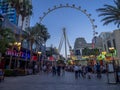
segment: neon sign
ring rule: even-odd
[[[26,50],[27,51],[19,51],[19,52],[15,50],[12,50],[8,49],[5,54],[9,56],[20,57],[26,59],[30,59],[30,52]]]

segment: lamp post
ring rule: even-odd
[[[19,42],[13,42],[15,43],[10,43],[10,44],[12,47],[12,52],[14,48],[16,45],[19,51],[21,47],[21,43]],[[10,70],[11,68],[12,58],[12,54],[10,57],[9,68]]]
[[[102,51],[103,61],[104,59],[104,65],[105,63],[105,57],[107,53],[106,51]]]
[[[40,72],[40,65],[41,67],[40,62],[40,56],[42,52],[39,52],[38,50],[38,57],[39,69]]]
[[[21,48],[21,42],[15,42],[14,45],[15,43],[15,47],[16,45],[19,53],[17,63],[17,68],[19,68],[19,64],[20,52],[19,52]]]
[[[113,62],[113,66],[115,74],[116,83],[119,82],[118,72],[117,68],[118,69],[118,67],[116,65],[114,57],[115,50],[114,47],[113,47],[109,48],[109,49],[112,54]]]
[[[102,51],[102,55],[106,55],[107,52],[106,51]]]
[[[117,82],[117,74],[115,65],[115,61],[114,57],[115,49],[114,47],[111,47],[110,46],[109,51],[112,55],[112,58],[113,70],[115,81],[116,84]]]
[[[115,51],[114,47],[110,47],[109,50],[112,55],[112,58],[113,68],[115,72],[115,64],[114,55],[113,55]]]

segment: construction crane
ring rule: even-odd
[[[66,28],[63,28],[63,32],[61,33],[63,33],[60,41],[58,49],[58,53],[60,53],[62,48],[63,43],[64,41],[65,49],[65,59],[67,60],[68,59],[67,54],[67,45],[68,45],[70,53],[70,56],[72,52],[72,48],[69,42],[66,32]]]

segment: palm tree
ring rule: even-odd
[[[106,4],[105,3],[104,8],[100,8],[96,10],[99,12],[102,12],[98,15],[101,16],[105,17],[100,21],[102,21],[104,22],[103,25],[107,25],[111,23],[115,23],[113,24],[117,25],[118,29],[120,25],[120,0],[114,0],[115,6],[110,5]]]
[[[36,32],[38,30],[39,30],[38,33],[38,40],[41,40],[38,42],[42,43],[44,43],[50,38],[50,34],[48,32],[46,27],[45,26],[38,23],[35,25]]]
[[[23,28],[23,24],[25,17],[33,15],[32,14],[32,5],[31,5],[29,0],[23,0],[22,6],[19,13],[22,17],[22,23],[21,27]]]
[[[31,54],[29,55],[32,55],[32,48],[34,43],[38,45],[38,46],[42,45],[40,44],[44,42],[44,40],[48,41],[46,40],[50,38],[50,36],[45,27],[42,26],[44,25],[37,24],[33,27],[30,27],[25,30],[24,33],[24,39],[25,39],[30,42],[30,48]],[[46,33],[45,34],[45,32],[46,32]]]
[[[37,33],[34,29],[33,27],[31,27],[27,28],[24,32],[24,34],[23,38],[28,41],[30,45],[30,49],[31,53],[30,55],[32,55],[32,47],[34,43],[36,40],[36,33]],[[31,60],[31,57],[30,58]]]
[[[21,15],[22,19],[21,30],[23,29],[23,24],[25,17],[32,15],[32,5],[31,5],[29,0],[8,0],[8,2],[10,2],[12,7],[16,9],[17,17],[17,22],[18,20],[19,15]],[[22,33],[20,30],[20,43],[22,39]]]
[[[2,27],[0,30],[0,52],[1,54],[5,53],[6,49],[8,48],[9,44],[14,42],[15,40],[15,38],[12,31],[10,30],[12,29],[6,28],[3,29]]]
[[[21,0],[7,0],[8,4],[9,2],[14,9],[15,7],[17,19],[18,22],[18,19],[22,5],[22,4]]]

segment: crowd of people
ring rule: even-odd
[[[101,78],[102,77],[101,74],[102,73],[104,72],[105,74],[106,70],[105,66],[101,65],[98,63],[93,66],[89,65],[89,64],[85,66],[86,65],[80,65],[82,64],[78,65],[77,64],[73,66],[73,69],[75,73],[75,77],[76,79],[80,77],[85,78],[91,79],[91,75],[92,73],[96,74],[97,78]]]
[[[93,66],[89,64],[88,65],[84,65],[78,64],[73,65],[59,64],[52,64],[48,63],[44,64],[40,67],[39,65],[35,63],[33,67],[28,69],[28,72],[26,72],[30,75],[33,74],[37,74],[43,72],[41,73],[45,73],[49,74],[47,73],[52,73],[52,76],[64,76],[65,74],[65,72],[70,72],[68,71],[73,72],[74,72],[74,75],[75,79],[82,78],[86,78],[90,79],[93,77],[91,77],[93,73],[97,75],[95,76],[100,79],[102,77],[101,74],[101,73],[105,73],[106,71],[106,67],[103,65],[101,65],[98,63]],[[2,68],[0,71],[0,80],[4,80],[4,73],[2,72]]]
[[[42,70],[43,72],[47,73],[51,72],[54,77],[56,75],[59,76],[63,75],[61,76],[65,75],[65,65],[61,64],[55,65],[51,65],[47,64],[49,65],[43,65]]]
[[[75,79],[82,78],[86,78],[91,79],[92,77],[91,76],[92,74],[96,74],[96,77],[100,79],[102,77],[101,73],[105,73],[106,71],[106,67],[103,65],[101,65],[98,63],[93,66],[89,65],[90,64],[86,65],[76,64],[71,66],[67,65],[63,64],[65,65],[61,64],[55,65],[44,64],[41,69],[42,72],[47,73],[52,73],[52,76],[57,76],[55,75],[60,76],[64,76],[65,74],[65,72],[70,71],[75,73]]]

